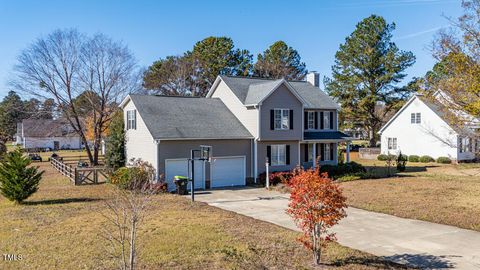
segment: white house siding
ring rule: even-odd
[[[158,164],[156,156],[157,150],[157,145],[154,140],[147,128],[141,116],[137,109],[136,117],[136,129],[132,129],[126,130],[126,142],[125,144],[127,161],[129,161],[133,158],[137,159],[141,158],[142,160],[147,162],[154,166],[155,170],[158,171]],[[128,101],[128,102],[123,109],[124,111],[124,121],[126,124],[126,117],[127,111],[136,109],[135,105],[132,101]]]
[[[77,136],[72,137],[24,137],[23,147],[27,149],[36,148],[47,148],[54,149],[54,142],[57,141],[59,142],[59,149],[81,149],[81,139]],[[22,144],[21,142],[17,144]]]
[[[459,160],[462,158],[457,155],[457,147],[449,146],[446,142],[456,145],[457,139],[457,135],[449,126],[446,122],[420,100],[416,96],[411,103],[406,106],[403,110],[385,129],[381,135],[381,152],[384,154],[397,154],[400,150],[403,154],[410,155],[428,155],[434,158],[442,156],[446,156],[452,159]],[[421,124],[411,124],[411,113],[421,113]],[[388,150],[388,138],[397,138],[397,150]]]
[[[227,107],[239,120],[247,129],[254,137],[258,137],[258,110],[253,108],[247,109],[225,83],[224,81],[221,81],[212,95],[212,98],[220,98]]]

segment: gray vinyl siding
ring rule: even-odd
[[[299,141],[263,141],[258,143],[257,148],[258,158],[257,162],[258,174],[265,172],[265,166],[267,155],[267,146],[281,144],[290,145],[290,164],[282,166],[270,166],[270,172],[281,171],[289,171],[294,169],[299,163]]]
[[[159,173],[164,175],[165,171],[165,160],[170,159],[189,158],[191,154],[191,149],[199,149],[199,145],[207,145],[212,146],[213,157],[236,156],[245,156],[246,160],[246,177],[251,177],[252,173],[251,168],[252,163],[251,158],[252,140],[247,139],[230,140],[227,139],[223,140],[161,140],[159,146],[159,156],[158,161]],[[208,173],[206,174],[207,180],[209,180],[209,177]],[[208,166],[207,166],[207,172],[209,171]]]
[[[263,102],[260,107],[260,132],[259,136],[260,140],[302,140],[303,136],[303,106],[301,102],[285,85],[282,85],[277,89],[265,100]],[[285,130],[271,130],[271,109],[286,109],[293,110],[293,129]]]
[[[338,130],[337,121],[337,119],[338,115],[336,110],[331,110],[313,109],[305,109],[304,111],[306,112],[313,111],[317,113],[318,113],[317,120],[317,129],[305,129],[305,119],[304,122],[302,124],[302,129],[303,127],[305,131],[327,131]],[[320,118],[321,114],[320,112],[328,113],[333,112],[333,129],[331,129],[328,127],[324,127],[324,129],[321,129],[321,123],[322,119]]]

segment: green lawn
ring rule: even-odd
[[[312,269],[310,254],[296,240],[300,233],[200,203],[191,204],[187,199],[171,195],[157,195],[140,232],[139,241],[140,250],[139,261],[142,269]],[[37,163],[46,172],[38,192],[28,200],[25,205],[15,205],[0,196],[0,254],[22,254],[23,260],[13,262],[0,261],[0,269],[110,269],[114,267],[113,261],[105,256],[104,249],[105,242],[101,237],[101,230],[106,224],[101,212],[105,209],[104,201],[110,198],[111,185],[74,186],[66,179],[54,171],[47,162]],[[332,243],[328,247],[322,257],[331,268],[344,269],[402,269],[402,267],[385,261],[381,258]]]

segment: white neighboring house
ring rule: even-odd
[[[402,154],[411,155],[427,155],[436,159],[441,156],[450,158],[455,161],[463,161],[475,159],[475,150],[476,144],[474,139],[462,137],[454,128],[449,125],[439,107],[421,95],[417,94],[410,98],[402,108],[383,126],[379,132],[381,135],[381,154],[397,154],[401,151]]]
[[[80,137],[73,129],[67,121],[62,119],[27,119],[17,124],[16,145],[20,145],[25,149],[44,149],[48,148],[52,150],[67,149],[81,149],[82,145]]]

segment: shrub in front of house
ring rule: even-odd
[[[420,157],[417,155],[411,155],[409,156],[408,157],[408,161],[411,162],[419,162]]]
[[[276,172],[273,172],[269,173],[269,185],[274,186],[272,185],[277,185],[280,183],[287,184],[290,179],[293,175],[293,171],[280,171]],[[259,180],[262,185],[266,185],[266,174],[265,172],[259,175]]]
[[[385,154],[381,154],[377,156],[377,160],[382,161],[386,161],[388,158],[389,157]]]
[[[363,175],[361,174],[349,174],[342,176],[336,179],[337,181],[341,182],[345,182],[359,180],[363,178]]]
[[[144,191],[149,190],[149,192],[154,193],[167,192],[167,183],[163,182],[157,182],[153,181],[154,171],[152,166],[145,162],[139,160],[134,163],[132,167],[122,167],[113,172],[108,179],[110,183],[116,185],[119,189],[134,190],[142,190]]]
[[[129,187],[131,179],[131,172],[130,168],[125,167],[121,167],[112,173],[108,180],[112,184],[113,184],[122,189],[126,189]]]
[[[390,159],[396,159],[396,156],[394,155],[389,154],[391,155],[381,154],[377,156],[377,160],[382,161],[386,161]]]
[[[406,169],[406,165],[408,158],[408,156],[404,155],[400,152],[397,157],[396,160],[396,166],[398,171],[401,172],[405,171]]]
[[[287,184],[292,177],[293,175],[293,173],[289,171],[287,172],[275,172],[271,174],[270,175],[270,185],[276,185],[280,183]]]
[[[419,159],[420,162],[423,163],[427,163],[436,161],[430,156],[426,155],[422,156]]]
[[[437,158],[436,162],[438,163],[445,164],[449,164],[453,161],[450,158],[446,157],[440,157],[438,158]]]
[[[366,170],[364,166],[358,163],[354,162],[349,162],[351,163],[347,163],[335,165],[324,165],[320,166],[319,171],[322,173],[327,172],[328,176],[334,179],[336,179],[343,176],[350,175],[356,175],[364,173],[366,173]]]

